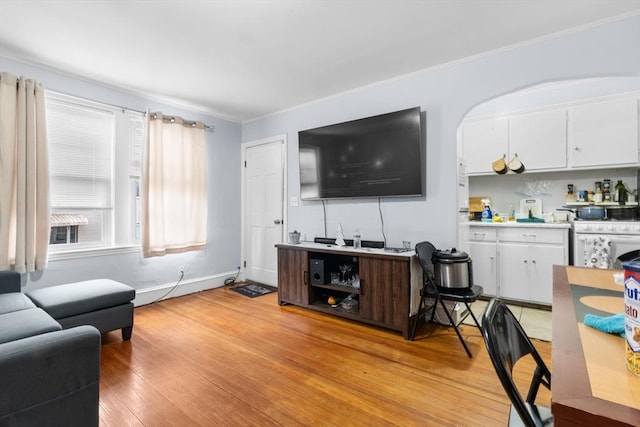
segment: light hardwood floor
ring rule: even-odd
[[[118,330],[103,336],[100,399],[100,426],[271,426],[503,426],[507,423],[509,404],[496,376],[477,328],[463,325],[463,333],[475,357],[469,360],[451,328],[426,325],[415,342],[404,340],[399,333],[376,328],[291,306],[278,306],[276,293],[250,299],[224,287],[136,308],[132,341],[122,342]],[[550,368],[551,343],[533,341]],[[533,365],[526,362],[516,370],[518,381],[524,385],[531,379],[523,373]],[[551,394],[542,389],[538,400],[548,406]]]

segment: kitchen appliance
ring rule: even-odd
[[[472,261],[467,253],[453,249],[437,250],[433,253],[432,258],[434,269],[435,280],[437,286],[447,288],[466,288],[473,285],[472,266]]]
[[[607,214],[607,218],[612,220],[625,221],[631,221],[639,219],[638,212],[638,206],[624,205],[619,205],[615,206],[606,206]]]
[[[592,266],[614,268],[615,260],[621,255],[640,249],[640,221],[606,221],[576,220],[573,224],[573,265],[578,266]]]

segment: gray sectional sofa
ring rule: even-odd
[[[52,317],[21,292],[19,273],[1,271],[0,276],[0,426],[98,426],[98,419],[101,336],[100,331],[93,326],[85,325],[65,329]]]

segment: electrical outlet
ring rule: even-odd
[[[184,273],[185,268],[184,266],[180,266],[178,267],[179,273]]]

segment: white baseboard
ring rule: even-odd
[[[191,279],[181,281],[176,287],[174,283],[165,284],[138,290],[136,290],[136,296],[133,302],[136,307],[152,303],[161,300],[173,298],[224,286],[224,282],[225,278],[236,275],[236,271],[225,273],[216,275]],[[239,275],[238,282],[242,279]]]

